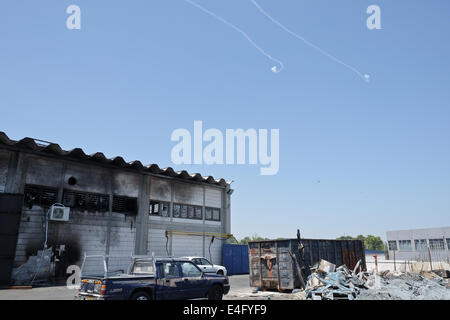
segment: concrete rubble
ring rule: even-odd
[[[360,295],[356,298],[359,300],[450,300],[450,289],[448,286],[448,280],[444,279],[432,272],[423,272],[420,274],[414,273],[388,272],[378,276],[378,283],[366,290],[361,290]]]
[[[12,276],[15,285],[31,285],[41,283],[49,283],[49,274],[53,272],[54,266],[51,260],[53,256],[52,248],[48,248],[50,249],[39,250],[35,256],[30,256],[25,264],[13,269]]]
[[[354,270],[350,270],[344,265],[335,269],[335,271],[327,272],[327,270],[334,270],[335,266],[324,260],[313,272],[308,278],[307,284],[304,291],[306,299],[311,300],[331,300],[338,299],[361,300],[450,300],[450,290],[448,287],[448,281],[432,272],[411,273],[393,272],[386,271],[381,273],[358,271],[359,263]],[[298,292],[292,294],[298,294]]]

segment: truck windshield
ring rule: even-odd
[[[139,261],[135,262],[132,273],[137,274],[153,274],[155,270],[154,271],[154,267],[153,262],[149,261]]]

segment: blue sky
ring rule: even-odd
[[[288,27],[345,62],[372,76],[368,84],[349,70],[325,57],[283,31],[258,12],[249,0],[197,0],[204,6],[240,27],[271,55],[283,61],[285,69],[277,75],[271,72],[272,62],[262,55],[235,31],[181,0],[156,1],[48,0],[35,1],[3,0],[0,4],[0,130],[17,139],[27,136],[53,141],[66,148],[81,147],[88,152],[102,151],[108,156],[122,155],[126,159],[171,166],[170,151],[174,144],[169,138],[173,130],[179,128],[193,129],[193,120],[202,120],[204,128],[255,128],[280,128],[280,172],[274,176],[259,176],[259,166],[232,166],[182,165],[175,168],[233,180],[232,213],[232,231],[238,238],[253,234],[270,237],[294,237],[298,227],[306,237],[333,238],[342,235],[372,234],[384,236],[387,230],[445,226],[450,225],[450,44],[448,40],[450,5],[449,1],[371,1],[328,1],[260,0],[258,4]],[[82,29],[69,31],[66,27],[66,8],[73,3],[81,7]],[[381,7],[382,30],[368,30],[366,8],[373,3]]]

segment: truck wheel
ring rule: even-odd
[[[210,289],[208,293],[208,300],[222,300],[223,294],[222,287],[221,289],[220,285],[213,285]]]
[[[131,300],[140,300],[144,301],[147,300],[151,300],[151,296],[146,292],[142,291],[140,291],[135,293],[131,296]]]
[[[223,270],[218,270],[217,273],[219,275],[224,275],[224,274]]]

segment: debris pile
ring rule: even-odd
[[[336,266],[328,261],[322,260],[317,270],[309,276],[305,290],[306,296],[307,299],[318,300],[327,299],[325,300],[344,299],[355,300],[360,291],[360,288],[365,288],[366,283],[368,280],[368,276],[363,272],[356,273],[361,262],[359,261],[354,270],[350,271],[345,265],[336,268]]]
[[[305,290],[306,298],[313,300],[332,300],[336,299],[363,300],[450,300],[450,290],[447,281],[433,272],[411,273],[394,272],[372,273],[361,271],[357,273],[360,261],[352,272],[344,265],[337,268],[332,264],[326,261],[321,261],[319,267],[313,269],[313,273],[308,278]]]
[[[360,300],[450,300],[450,291],[447,280],[432,272],[423,272],[419,274],[415,273],[387,272],[377,276],[375,283],[366,290],[362,290],[357,299]]]
[[[32,285],[38,283],[45,283],[49,281],[49,276],[51,272],[54,272],[54,265],[51,261],[52,257],[53,257],[52,248],[41,250],[39,249],[36,256],[30,256],[27,262],[18,267],[13,269],[12,275],[13,283],[16,285]]]

